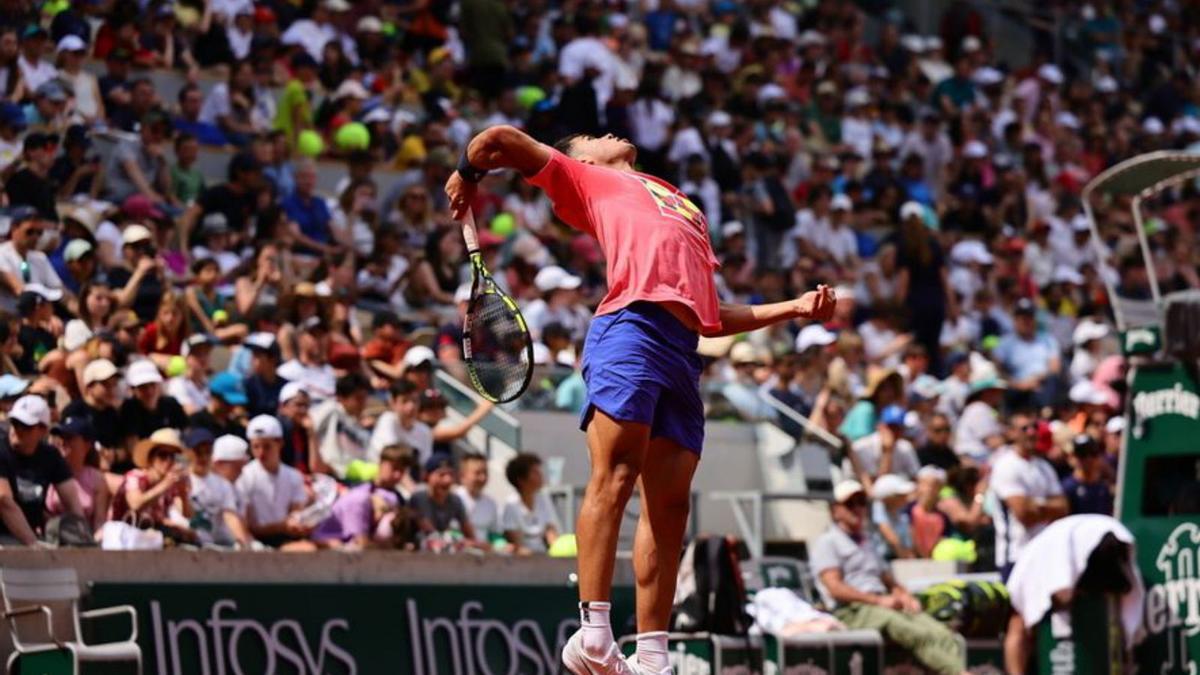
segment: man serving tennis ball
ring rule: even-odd
[[[510,126],[495,126],[474,137],[445,188],[455,218],[462,218],[473,200],[477,183],[489,169],[512,168],[547,193],[560,220],[597,238],[606,258],[609,290],[590,325],[583,353],[583,374],[588,390],[580,427],[586,432],[592,470],[577,522],[581,629],[570,638],[563,651],[564,664],[577,675],[670,673],[666,635],[690,501],[690,486],[702,449],[704,417],[699,388],[701,361],[696,352],[698,337],[737,334],[791,319],[828,320],[837,300],[826,285],[788,302],[754,306],[719,303],[712,277],[717,266],[703,212],[673,185],[634,170],[636,147],[617,137],[570,136],[550,148]],[[640,477],[641,509],[633,556],[637,588],[638,653],[627,661],[621,658],[610,627],[609,601],[619,527],[624,509]]]

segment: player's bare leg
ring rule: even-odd
[[[699,461],[697,454],[668,439],[660,438],[651,441],[642,469],[640,485],[641,509],[635,540],[633,559],[637,586],[638,663],[647,673],[658,673],[669,667],[665,632],[668,626],[674,595],[682,547],[690,509],[692,479]]]
[[[650,429],[644,424],[615,420],[596,408],[586,431],[592,470],[576,524],[581,617],[582,628],[564,648],[564,663],[577,674],[620,672],[624,664],[611,660],[615,656],[619,660],[612,634],[609,616],[609,604],[618,535],[625,507],[633,491],[647,453]]]

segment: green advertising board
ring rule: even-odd
[[[576,589],[550,586],[215,584],[129,584],[95,583],[89,601],[99,607],[130,603],[139,611],[139,638],[147,673],[161,675],[233,675],[257,673],[311,675],[555,675],[561,672],[561,647],[578,626]],[[627,624],[633,611],[633,589],[616,588],[613,599],[614,624],[618,630]]]
[[[1145,671],[1159,675],[1194,674],[1200,666],[1200,515],[1196,511],[1195,497],[1200,491],[1200,397],[1194,376],[1183,364],[1140,365],[1132,374],[1123,455],[1120,470],[1118,516],[1135,537],[1137,562],[1146,588],[1144,617],[1145,641],[1137,647],[1136,659]]]

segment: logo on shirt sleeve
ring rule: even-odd
[[[626,174],[639,182],[648,192],[663,216],[677,220],[686,225],[691,225],[707,237],[707,223],[703,213],[695,204],[682,193],[667,186],[645,177],[635,174]]]

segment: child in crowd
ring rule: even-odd
[[[535,553],[545,553],[557,538],[561,527],[549,497],[541,491],[545,481],[542,470],[542,459],[533,453],[520,453],[509,462],[506,468],[506,479],[518,491],[506,501],[501,518],[501,524],[514,553],[518,555],[527,555]]]

